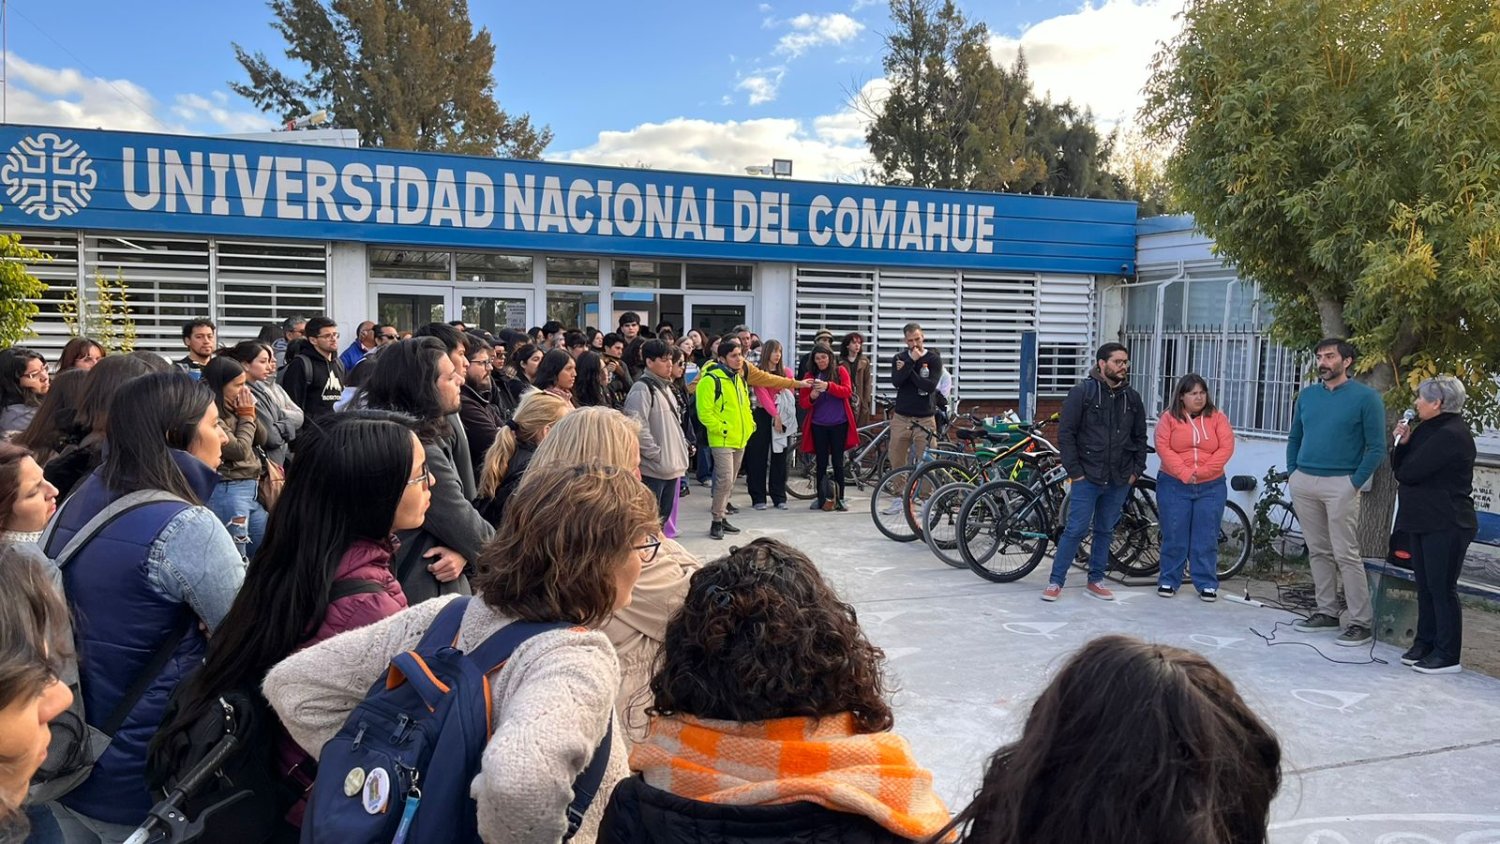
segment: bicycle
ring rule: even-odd
[[[1055,413],[1050,420],[1033,423],[1007,423],[994,430],[984,425],[983,420],[973,419],[981,427],[954,431],[960,440],[971,442],[983,439],[995,445],[1006,444],[1004,449],[979,447],[972,454],[932,450],[942,458],[926,462],[910,475],[908,487],[904,495],[908,526],[919,538],[925,535],[923,526],[929,524],[925,502],[929,501],[941,487],[956,483],[966,483],[976,487],[986,481],[1002,477],[1020,481],[1025,475],[1025,463],[1018,459],[1018,455],[1044,451],[1057,452],[1056,447],[1040,435],[1040,430],[1057,417]],[[938,509],[937,516],[955,522],[961,500],[953,502],[951,510]],[[962,567],[963,563],[954,561],[951,565]]]
[[[911,473],[921,464],[937,458],[930,456],[940,452],[953,453],[963,453],[959,448],[941,449],[930,447],[923,452],[917,464],[890,469],[876,482],[870,503],[871,516],[878,530],[888,538],[900,542],[912,542],[919,537],[910,529],[904,509],[906,499],[905,495]],[[932,440],[936,442],[936,432],[915,419],[913,423]]]
[[[980,486],[966,499],[959,512],[957,534],[966,564],[981,577],[997,582],[1010,582],[1026,576],[1040,563],[1050,545],[1057,544],[1066,521],[1066,471],[1059,465],[1050,468],[1037,482],[1029,486],[1008,481],[998,481]],[[1125,502],[1111,542],[1110,566],[1124,574],[1140,577],[1154,576],[1160,570],[1160,518],[1155,499],[1156,481],[1151,475],[1138,478]],[[1227,501],[1219,532],[1219,579],[1228,579],[1238,573],[1249,559],[1252,535],[1249,520],[1237,504]],[[1087,537],[1073,563],[1087,559]]]
[[[857,431],[860,441],[855,448],[847,451],[845,459],[846,483],[852,482],[856,488],[862,490],[890,468],[888,453],[890,434],[890,418],[894,404],[893,400],[877,397],[877,404],[885,418],[861,427]],[[786,452],[788,461],[787,482],[787,495],[800,500],[809,500],[816,497],[814,457],[800,451],[801,432],[789,438]]]

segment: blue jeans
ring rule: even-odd
[[[257,481],[253,479],[243,480],[219,481],[206,505],[225,525],[245,559],[252,557],[264,535],[267,513],[257,500]]]
[[[1218,538],[1228,491],[1225,477],[1196,484],[1185,483],[1165,473],[1159,473],[1157,480],[1157,502],[1160,518],[1161,542],[1161,565],[1158,584],[1176,589],[1182,584],[1185,563],[1193,584],[1199,592],[1218,589]]]
[[[1060,586],[1064,584],[1068,568],[1077,554],[1079,546],[1092,525],[1093,535],[1088,583],[1097,583],[1103,579],[1109,563],[1109,548],[1115,528],[1131,486],[1123,483],[1103,485],[1093,483],[1085,478],[1072,483],[1068,498],[1067,522],[1056,548],[1049,582]]]

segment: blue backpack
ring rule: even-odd
[[[477,807],[469,792],[494,726],[489,721],[490,688],[487,676],[498,670],[521,643],[540,633],[576,626],[568,623],[511,622],[467,654],[453,647],[469,598],[456,599],[442,609],[416,648],[393,657],[386,675],[377,680],[337,734],[323,746],[301,831],[301,841],[346,844],[402,844],[406,842],[478,842]],[[587,767],[574,782],[573,799],[567,810],[568,830],[564,840],[572,838],[601,784],[609,756],[614,719]]]

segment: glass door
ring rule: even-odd
[[[706,336],[725,335],[738,325],[747,324],[750,301],[749,296],[738,296],[688,293],[684,297],[685,312],[683,332],[695,327]]]
[[[481,329],[497,335],[501,330],[508,329],[525,332],[532,323],[531,308],[532,292],[525,290],[495,288],[487,289],[458,288],[454,290],[453,315],[450,319],[463,321],[467,327]]]
[[[394,325],[399,333],[404,334],[414,331],[416,327],[433,322],[446,321],[447,302],[449,289],[439,287],[406,287],[391,285],[371,285],[371,293],[374,299],[374,317],[379,323]]]

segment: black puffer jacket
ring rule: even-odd
[[[613,793],[602,820],[597,841],[601,844],[767,844],[890,844],[910,841],[888,831],[867,817],[835,811],[807,801],[767,806],[732,806],[693,801],[649,786],[637,775],[619,782]]]
[[[1071,390],[1065,399],[1058,428],[1058,444],[1062,464],[1072,479],[1083,477],[1096,484],[1127,483],[1133,475],[1138,477],[1145,471],[1147,450],[1146,419],[1141,396],[1126,383],[1114,388],[1104,382],[1096,370]]]

